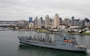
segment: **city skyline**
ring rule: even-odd
[[[45,15],[49,15],[50,18],[54,18],[54,16],[57,12],[58,13],[60,17],[64,19],[65,18],[70,18],[70,20],[73,15],[76,19],[79,19],[77,18],[83,19],[87,17],[88,18],[90,18],[89,14],[90,15],[89,9],[90,11],[90,2],[89,4],[90,1],[88,0],[82,0],[84,1],[80,0],[72,0],[74,1],[70,0],[65,1],[67,0],[44,0],[46,1],[42,0],[0,0],[0,20],[20,20],[25,19],[23,20],[28,20],[28,17],[32,17],[35,18],[36,16],[39,17],[43,17],[44,19]]]

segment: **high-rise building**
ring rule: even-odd
[[[38,28],[38,18],[37,16],[34,20],[34,24],[35,28]]]
[[[43,23],[43,19],[44,18],[40,17],[41,21],[41,23]]]
[[[60,22],[61,25],[63,23],[62,18],[59,18]]]
[[[40,17],[41,22],[41,26],[43,26],[45,24],[43,19],[44,18]]]
[[[48,15],[46,15],[45,20],[45,28],[51,27],[50,26],[50,19]]]
[[[55,14],[54,19],[54,28],[58,28],[58,27],[60,23],[59,15],[57,14]]]
[[[72,16],[71,21],[71,26],[74,26],[74,16]]]
[[[29,23],[31,23],[33,18],[31,17],[29,17]]]
[[[38,28],[41,28],[42,26],[42,18],[39,18],[38,21]]]
[[[84,28],[85,27],[84,20],[81,20],[80,23],[79,27],[80,25],[80,28]]]
[[[68,26],[70,26],[71,20],[69,18],[65,18],[64,23],[65,24]]]
[[[79,26],[80,22],[80,19],[74,19],[74,26]]]

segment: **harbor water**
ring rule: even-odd
[[[0,31],[0,56],[90,56],[89,52],[88,54],[77,52],[73,52],[60,50],[45,48],[38,47],[32,46],[20,46],[18,38],[18,36],[27,36],[31,34],[32,35],[36,32],[28,31]],[[80,44],[87,45],[88,46],[88,50],[90,50],[90,36],[86,35],[72,35],[75,36],[78,43]],[[45,34],[44,32],[43,34]],[[59,36],[58,34],[57,36]],[[53,34],[52,35],[53,37]]]

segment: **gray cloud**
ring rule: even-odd
[[[82,0],[84,1],[80,0],[0,0],[0,20],[15,20],[24,19],[28,20],[29,15],[30,16],[35,17],[35,16],[42,17],[40,16],[44,17],[48,14],[50,17],[54,17],[54,14],[57,13],[58,13],[60,17],[65,18],[71,18],[71,16],[76,16],[74,17],[84,19],[86,17],[90,18],[90,0]]]

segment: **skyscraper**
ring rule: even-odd
[[[29,23],[31,23],[33,18],[31,17],[29,17]]]
[[[62,18],[59,18],[60,22],[60,24],[64,23],[62,22]]]
[[[79,27],[80,25],[80,28],[84,28],[85,27],[84,20],[81,20],[80,23]]]
[[[54,28],[58,28],[58,27],[60,23],[59,15],[57,14],[55,14],[54,19]]]
[[[71,26],[74,26],[74,16],[72,16],[71,21]]]
[[[50,26],[50,20],[48,15],[46,15],[45,20],[45,28],[51,27]]]
[[[34,20],[34,24],[35,28],[38,28],[38,18],[37,16]]]
[[[79,26],[80,22],[80,19],[74,19],[74,26]]]
[[[41,28],[42,26],[42,20],[41,16],[38,20],[38,28]]]
[[[41,22],[41,26],[45,25],[44,24],[44,21],[42,17],[40,17]]]

